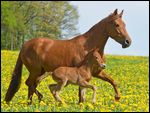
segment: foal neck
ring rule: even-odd
[[[79,68],[86,71],[87,72],[91,72],[91,64],[87,61],[83,63]]]

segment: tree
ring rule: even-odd
[[[4,49],[12,49],[10,50],[18,49],[21,47],[24,42],[32,38],[39,37],[46,37],[56,39],[61,39],[63,38],[72,36],[78,33],[77,30],[76,26],[78,21],[78,15],[77,8],[66,1],[16,1],[12,1],[14,2],[8,1],[2,1],[1,4],[2,13],[1,16],[2,19],[1,24],[1,48]]]
[[[1,27],[2,31],[1,29],[1,34],[3,34],[1,38],[1,42],[4,43],[5,43],[5,47],[8,48],[10,48],[12,51],[14,44],[13,38],[12,34],[16,31],[14,29],[17,25],[15,16],[14,15],[14,8],[13,4],[8,2],[8,1],[4,2],[1,2],[2,9],[1,13],[2,11],[1,18],[2,18]],[[1,47],[3,48],[4,45],[2,43]],[[10,32],[7,32],[8,31]]]

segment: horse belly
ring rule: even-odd
[[[78,63],[80,61],[80,57],[79,57],[80,55],[76,52],[78,52],[74,46],[73,44],[64,43],[58,44],[56,42],[56,44],[48,49],[50,51],[45,52],[47,51],[43,52],[42,59],[41,57],[42,64],[45,70],[48,71],[52,71],[59,67],[65,66],[70,67],[75,66],[75,63]]]
[[[52,40],[49,39],[40,38],[38,39],[34,39],[28,42],[23,46],[22,51],[22,58],[23,62],[26,66],[29,69],[34,70],[31,68],[34,68],[36,70],[40,68],[44,68],[45,71],[49,72],[53,71],[57,68],[63,66],[74,66],[80,62],[81,60],[81,54],[80,56],[81,51],[81,47],[80,47],[75,43],[71,41]]]

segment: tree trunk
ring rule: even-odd
[[[11,40],[11,50],[13,50],[14,43],[13,40],[14,42],[13,37],[12,35],[10,36]]]

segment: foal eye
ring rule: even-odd
[[[119,24],[115,24],[116,27],[119,27]]]

